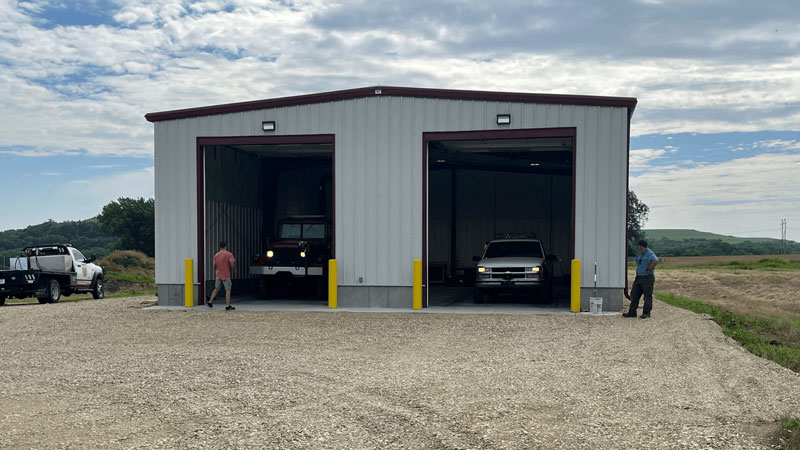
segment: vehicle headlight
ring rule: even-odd
[[[540,272],[541,268],[537,266],[538,267],[526,268],[527,273],[528,272],[536,273]]]
[[[300,253],[300,257],[303,258],[307,257],[306,256],[306,252],[305,251],[301,251]]]
[[[5,284],[5,280],[4,278],[0,278],[0,284]]]
[[[479,273],[483,273],[487,272],[487,268],[485,267],[478,267],[477,270]]]
[[[272,250],[268,250],[266,253],[266,255],[268,258],[272,258],[274,256],[274,252]]]

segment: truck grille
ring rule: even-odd
[[[525,268],[521,267],[498,267],[496,268],[490,268],[488,269],[492,272],[502,272],[500,273],[509,272],[525,272]]]
[[[304,264],[303,260],[299,254],[300,250],[297,248],[274,248],[274,255],[272,265],[280,265],[303,266]]]

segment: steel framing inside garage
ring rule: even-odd
[[[252,276],[247,275],[250,257],[264,251],[266,229],[274,229],[275,217],[268,219],[261,194],[264,190],[264,175],[258,155],[268,154],[274,156],[282,154],[286,157],[297,156],[299,152],[317,154],[321,148],[329,149],[331,159],[335,161],[335,140],[333,135],[301,135],[297,136],[274,136],[197,138],[197,211],[198,261],[205,261],[197,267],[197,281],[202,288],[201,305],[212,290],[214,278],[213,262],[211,257],[217,250],[218,242],[225,240],[240,252],[238,265],[233,275],[240,292],[253,291],[256,287]],[[215,176],[209,177],[209,164],[215,161]],[[329,219],[335,219],[335,202],[332,203]],[[331,251],[335,258],[335,236],[334,232]],[[335,192],[335,174],[331,170],[332,186]],[[213,192],[222,193],[222,198],[215,198]],[[244,160],[236,165],[236,156]],[[214,157],[209,154],[208,149],[213,149]],[[220,148],[218,158],[216,148]],[[232,175],[229,179],[223,175]]]
[[[154,125],[156,216],[156,282],[160,305],[183,305],[184,258],[204,262],[195,264],[196,295],[201,298],[199,280],[209,278],[203,223],[209,218],[202,198],[203,161],[200,153],[203,146],[253,143],[307,142],[321,136],[336,149],[333,164],[333,200],[336,210],[334,222],[340,306],[411,307],[413,277],[412,262],[418,258],[428,263],[428,143],[464,139],[528,139],[551,136],[573,138],[573,256],[588,265],[598,262],[598,293],[607,300],[604,309],[620,308],[625,290],[625,237],[629,126],[637,99],[629,98],[447,90],[379,86],[341,91],[153,113],[145,115]],[[584,270],[581,279],[581,302],[586,306],[593,289],[593,274]],[[256,223],[241,224],[241,229],[256,228]],[[275,127],[264,131],[263,122],[270,122]],[[252,255],[236,254],[243,262]],[[254,220],[243,214],[238,221]]]
[[[449,254],[446,264],[450,276],[459,280],[449,285],[468,286],[471,278],[468,273],[455,274],[471,262],[471,255],[480,255],[483,249],[483,243],[503,233],[535,234],[543,243],[546,251],[561,259],[554,266],[567,267],[575,252],[575,143],[576,129],[562,128],[424,133],[423,160],[426,164],[423,182],[427,197],[423,215],[424,240],[423,266],[430,269],[423,272],[423,286],[426,291],[434,289],[434,282],[430,276],[432,263],[442,259],[443,246]],[[429,207],[441,186],[432,186],[433,173],[450,168],[451,186],[449,193],[452,197],[447,207]],[[564,185],[553,189],[553,179],[557,175],[561,186],[568,177],[567,199],[563,196]],[[546,186],[535,192],[524,189],[532,184],[541,185],[543,180]],[[446,220],[449,231],[443,231],[442,212],[452,216]],[[435,236],[440,238],[445,234],[450,241],[435,243]],[[462,209],[473,210],[469,217],[456,211]],[[493,189],[492,199],[488,200],[483,191]],[[427,305],[430,295],[425,291],[422,304]],[[454,160],[460,152],[468,152],[469,156]],[[502,217],[498,220],[498,204],[506,206],[500,212]],[[456,187],[456,179],[462,181],[460,189]],[[508,187],[497,192],[497,185]],[[568,160],[562,160],[564,152],[568,154]],[[554,215],[552,211],[569,212]],[[485,207],[491,207],[494,211],[485,211]],[[559,275],[569,274],[569,270],[563,271]],[[440,220],[432,220],[438,213]],[[438,153],[434,146],[443,148]]]

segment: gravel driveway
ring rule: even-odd
[[[256,448],[767,448],[780,416],[800,416],[800,375],[752,355],[721,333],[719,326],[704,317],[657,302],[650,320],[603,316],[377,314],[334,312],[214,312],[143,310],[142,303],[156,299],[143,297],[46,305],[0,307],[0,448]]]

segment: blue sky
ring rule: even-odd
[[[105,204],[121,196],[153,196],[153,128],[142,116],[148,112],[383,84],[421,87],[637,97],[639,102],[632,124],[630,186],[652,208],[647,228],[692,228],[732,235],[780,237],[780,219],[787,218],[789,239],[800,241],[800,39],[800,10],[794,1],[682,0],[537,0],[494,2],[463,0],[354,1],[274,0],[0,0],[0,176],[5,182],[0,230],[22,227],[49,219],[72,220],[95,216]]]

